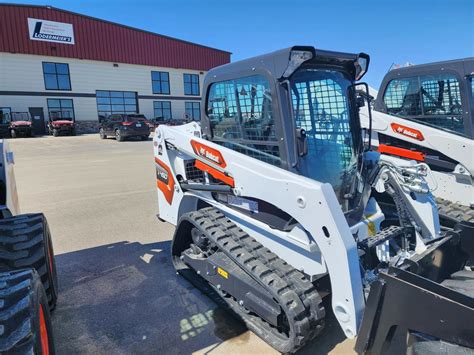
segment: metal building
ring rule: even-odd
[[[30,111],[36,131],[42,131],[50,115],[72,116],[76,121],[78,130],[96,132],[100,116],[106,116],[113,113],[140,112],[147,117],[179,118],[188,117],[199,120],[203,78],[206,70],[230,62],[230,52],[224,51],[79,14],[47,6],[0,4],[0,110],[4,112],[13,111]]]

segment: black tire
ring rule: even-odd
[[[118,128],[115,132],[115,136],[116,140],[121,142],[124,141],[124,137],[122,135],[120,130]]]
[[[17,138],[17,133],[15,129],[11,129],[10,134],[11,138]]]
[[[42,213],[35,214],[26,214],[0,220],[0,268],[12,270],[22,268],[32,268],[36,270],[40,276],[46,293],[50,309],[53,310],[56,306],[58,291],[58,280],[51,237],[47,221],[45,217]]]
[[[76,136],[76,131],[74,127],[72,130],[71,128],[70,135],[72,136]]]
[[[100,139],[107,139],[107,134],[106,136],[105,132],[103,128],[100,128],[99,133]]]
[[[0,298],[2,307],[0,307],[0,350],[0,354],[35,354],[42,355],[49,354],[54,355],[55,351],[52,330],[51,318],[46,295],[38,273],[32,269],[25,269],[6,272],[0,274]]]
[[[147,138],[150,136],[141,136],[141,140],[145,141],[149,139]]]
[[[56,137],[59,135],[59,131],[57,129],[53,129],[52,134],[55,138]]]

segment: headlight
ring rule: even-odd
[[[288,65],[283,75],[283,77],[287,78],[303,63],[308,60],[312,59],[313,55],[312,52],[308,51],[296,50],[292,50],[290,53],[290,60]]]

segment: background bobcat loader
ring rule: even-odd
[[[347,338],[358,337],[357,351],[379,354],[398,327],[408,330],[415,342],[409,346],[430,343],[474,348],[473,272],[464,269],[468,256],[473,254],[472,226],[464,222],[451,227],[440,226],[436,205],[427,184],[432,177],[429,167],[424,163],[406,160],[402,166],[395,158],[372,151],[363,136],[358,111],[362,103],[357,94],[357,82],[365,73],[369,63],[369,55],[332,52],[302,46],[296,46],[269,54],[215,68],[205,78],[202,122],[175,127],[159,126],[153,139],[160,218],[176,225],[172,248],[173,262],[177,271],[221,304],[225,304],[243,319],[248,327],[277,350],[293,353],[319,334],[324,326],[325,309],[321,298],[330,296],[332,310]],[[396,207],[396,218],[386,218],[376,199],[388,194]]]
[[[46,219],[42,213],[20,215],[13,165],[13,154],[9,149],[6,141],[0,139],[0,317],[0,354],[54,354],[54,345],[51,326],[50,311],[54,309],[57,300],[58,284],[52,242]]]
[[[403,160],[414,160],[428,164],[435,178],[433,192],[437,199],[440,215],[443,219],[466,220],[474,222],[474,81],[474,58],[467,58],[442,62],[410,66],[389,71],[384,78],[375,101],[372,116],[373,143],[380,153],[400,158],[399,164],[404,164]],[[369,122],[367,112],[361,117],[364,126],[368,127]]]

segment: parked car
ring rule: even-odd
[[[8,124],[9,134],[11,138],[15,138],[19,136],[31,137],[33,135],[32,124],[31,116],[29,112],[12,112],[10,113],[6,113],[6,119],[9,123]]]
[[[49,114],[48,128],[49,134],[56,137],[60,135],[72,135],[70,136],[76,135],[76,127],[74,118],[69,110],[65,110],[63,111],[50,111]]]
[[[109,136],[114,136],[117,141],[123,141],[127,138],[134,137],[140,138],[144,140],[148,139],[150,132],[150,128],[144,115],[138,114],[113,114],[101,121],[99,132],[101,139],[105,139]]]

